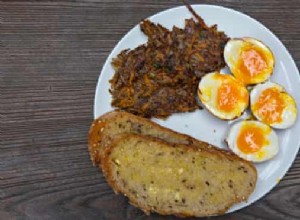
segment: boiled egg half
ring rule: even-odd
[[[278,137],[271,127],[261,122],[252,120],[244,120],[246,121],[241,121],[233,125],[230,129],[227,137],[225,141],[227,142],[228,146],[235,154],[244,159],[249,161],[256,162],[262,162],[270,159],[274,157],[278,153],[279,149]]]
[[[275,128],[284,129],[290,127],[295,123],[297,116],[297,109],[295,101],[285,90],[283,87],[278,84],[270,82],[265,83],[256,85],[252,90],[250,94],[251,110],[254,116],[259,120]]]
[[[212,114],[221,119],[228,120],[234,119],[242,115],[248,105],[249,99],[249,95],[248,91],[244,85],[240,82],[235,79],[232,75],[224,74],[218,72],[215,72],[204,75],[199,83],[198,90],[198,96],[203,104]]]
[[[233,38],[226,43],[224,50],[224,58],[227,65],[234,76],[240,81],[247,85],[260,83],[266,81],[271,75],[273,71],[275,60],[273,54],[269,48],[265,44],[258,40],[253,38]]]

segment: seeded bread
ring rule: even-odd
[[[90,155],[92,161],[94,165],[100,164],[102,158],[105,150],[109,146],[115,135],[123,133],[129,133],[145,135],[154,137],[159,138],[168,142],[173,143],[178,143],[183,144],[194,145],[200,148],[204,148],[217,153],[222,150],[216,148],[209,144],[195,139],[187,135],[178,133],[167,128],[161,126],[155,123],[148,119],[143,118],[126,112],[117,110],[109,112],[103,115],[98,118],[93,122],[89,132],[88,143]],[[226,153],[234,155],[231,152],[225,151]]]
[[[135,206],[140,208],[147,214],[154,212],[164,215],[174,215],[183,217],[194,216],[198,217],[223,214],[234,204],[246,200],[253,191],[255,187],[257,175],[255,167],[250,163],[227,154],[223,152],[216,153],[190,145],[169,143],[160,139],[147,136],[132,134],[122,134],[115,137],[105,152],[102,163],[102,167],[108,182],[112,187],[116,193],[121,193],[128,197],[130,203]]]

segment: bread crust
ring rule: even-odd
[[[216,151],[211,151],[204,149],[200,149],[194,145],[178,144],[171,144],[163,140],[156,138],[147,136],[143,136],[134,134],[121,134],[116,136],[110,146],[106,149],[104,158],[103,156],[102,167],[103,171],[108,183],[113,189],[116,194],[121,193],[127,197],[128,197],[130,204],[134,205],[144,211],[145,214],[150,214],[151,212],[155,212],[162,215],[174,215],[180,217],[200,217],[214,215],[221,215],[225,213],[233,204],[241,202],[247,200],[250,194],[254,191],[257,178],[257,173],[256,169],[253,164],[245,160],[241,160],[234,155],[233,154],[229,154],[223,151],[218,152]],[[157,143],[161,145],[167,145],[173,147],[180,148],[185,151],[204,152],[218,156],[221,159],[225,159],[229,161],[236,161],[237,159],[249,168],[254,176],[254,183],[245,194],[244,196],[240,197],[233,197],[231,201],[224,201],[228,204],[224,208],[214,213],[210,213],[204,212],[200,214],[195,213],[183,212],[169,212],[159,207],[153,208],[145,206],[129,193],[126,192],[126,189],[120,188],[117,183],[113,176],[112,171],[112,162],[110,156],[113,150],[117,148],[119,144],[126,140],[131,138],[137,138],[144,141]]]
[[[106,113],[95,120],[92,124],[89,131],[88,138],[88,148],[90,153],[90,157],[94,165],[100,165],[104,155],[105,149],[110,146],[110,144],[113,139],[114,135],[117,135],[121,133],[139,133],[138,129],[135,131],[127,129],[122,129],[122,128],[118,131],[111,129],[111,126],[121,120],[125,121],[129,120],[136,128],[140,125],[145,125],[150,126],[152,130],[159,131],[159,133],[166,135],[164,136],[172,137],[171,142],[170,140],[167,142],[177,143],[181,143],[195,146],[201,149],[205,149],[211,152],[215,152],[217,154],[220,152],[227,154],[236,159],[243,160],[231,152],[226,150],[220,149],[205,142],[196,139],[188,135],[179,133],[168,128],[162,126],[148,119],[143,118],[120,110],[116,110]],[[142,135],[153,136],[150,134],[146,134],[141,133]]]

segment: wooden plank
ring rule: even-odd
[[[124,1],[113,1],[80,0],[76,1],[0,1],[0,150],[0,219],[175,219],[170,216],[164,217],[156,215],[146,216],[139,210],[131,206],[123,196],[114,194],[97,168],[92,167],[87,150],[86,137],[92,118],[94,91],[101,68],[110,52],[123,35],[141,20],[158,12],[172,7],[182,5],[180,1],[155,0],[147,1],[138,0]],[[236,9],[256,18],[273,31],[283,42],[294,58],[298,67],[300,66],[300,7],[299,0],[284,1],[280,0],[251,1],[245,0],[188,1],[192,3],[216,4]],[[224,216],[209,219],[299,219],[300,167],[300,154],[287,174],[274,190],[256,203],[240,211]]]

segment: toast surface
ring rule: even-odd
[[[152,121],[126,112],[117,110],[109,112],[96,119],[92,124],[89,132],[88,143],[89,150],[91,159],[94,165],[100,164],[105,152],[106,148],[109,147],[115,135],[123,133],[128,133],[144,135],[159,138],[168,142],[173,143],[178,143],[183,144],[194,145],[202,149],[208,149],[217,153],[221,150],[205,142],[200,141],[190,136],[176,132],[170,129],[163,127]],[[234,155],[228,151],[223,151],[228,153]]]
[[[110,146],[105,152],[102,163],[102,167],[108,182],[112,187],[116,193],[120,192],[128,197],[131,204],[140,208],[146,213],[155,212],[164,215],[175,215],[183,217],[194,216],[206,216],[222,214],[226,212],[233,204],[246,200],[253,191],[255,187],[257,175],[255,167],[250,163],[222,152],[217,153],[198,148],[192,145],[170,143],[157,138],[146,136],[131,134],[122,134],[115,137]]]
[[[175,144],[177,142],[185,144],[194,144],[198,141],[188,135],[180,134],[167,128],[161,126],[147,119],[122,111],[116,111],[112,111],[105,114],[95,120],[92,125],[89,132],[89,150],[92,162],[95,165],[99,164],[106,148],[109,147],[112,140],[114,136],[123,133],[129,133],[147,135],[159,138]],[[202,143],[203,147],[209,147],[208,143]]]

